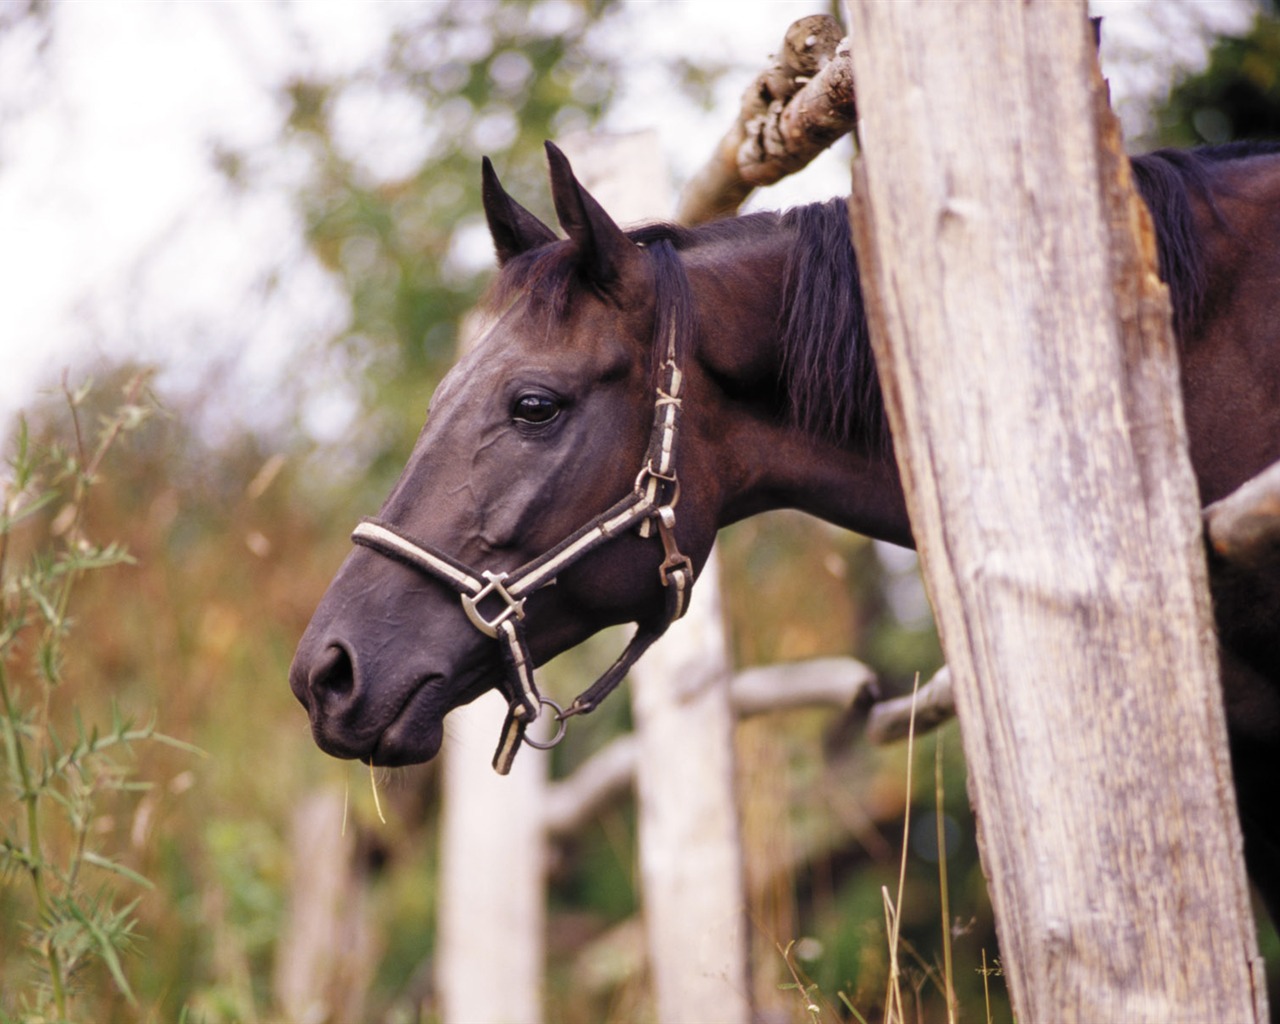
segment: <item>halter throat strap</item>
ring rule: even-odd
[[[554,746],[563,736],[565,719],[589,712],[616,688],[636,661],[685,611],[694,580],[693,562],[679,550],[675,537],[675,508],[680,490],[675,464],[680,415],[682,375],[676,359],[675,328],[672,324],[656,396],[653,424],[647,454],[630,493],[546,552],[512,571],[477,570],[385,522],[370,518],[360,522],[352,533],[352,541],[408,566],[448,586],[459,595],[466,617],[476,629],[500,642],[505,672],[499,687],[508,702],[508,712],[492,765],[499,774],[507,774],[522,742],[544,749]],[[663,619],[653,626],[640,625],[619,658],[565,710],[538,692],[525,633],[525,601],[531,593],[555,582],[556,576],[599,546],[633,528],[646,538],[658,532],[665,555],[658,569],[666,599]],[[543,705],[552,707],[561,728],[547,744],[527,737],[527,727],[539,718]]]

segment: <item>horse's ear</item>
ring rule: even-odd
[[[592,282],[607,286],[618,280],[628,262],[634,259],[638,248],[592,196],[578,182],[564,153],[549,140],[545,145],[549,161],[552,197],[561,226],[577,245],[579,253],[579,264]]]
[[[488,157],[482,158],[482,196],[484,209],[495,248],[499,266],[505,265],[510,259],[525,252],[557,240],[555,233],[505,192]]]

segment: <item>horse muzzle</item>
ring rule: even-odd
[[[318,607],[299,644],[290,671],[290,688],[306,710],[316,745],[332,756],[387,766],[398,766],[428,761],[438,754],[443,735],[443,719],[450,710],[474,699],[490,687],[501,670],[497,647],[469,629],[451,594],[422,582],[405,569],[360,549],[349,558]]]
[[[413,682],[406,694],[371,695],[354,659],[344,643],[329,643],[314,658],[301,646],[290,673],[290,687],[307,710],[314,741],[324,752],[335,757],[391,767],[428,761],[438,753],[443,738],[443,679],[436,673]]]

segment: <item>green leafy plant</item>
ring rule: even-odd
[[[105,848],[102,815],[107,802],[133,799],[144,786],[132,778],[131,747],[144,739],[176,744],[149,725],[137,727],[113,707],[109,725],[86,724],[77,705],[81,691],[67,679],[72,595],[83,575],[131,562],[127,552],[117,544],[91,541],[85,520],[88,499],[112,447],[149,417],[144,376],[131,379],[119,407],[101,420],[95,438],[87,440],[82,422],[90,388],[64,389],[70,418],[70,441],[34,440],[25,420],[17,425],[0,505],[0,739],[4,756],[0,774],[6,797],[0,817],[0,873],[8,912],[4,927],[6,945],[20,943],[26,956],[5,955],[5,988],[1,1016],[31,1021],[73,1020],[78,983],[96,966],[126,1000],[135,1001],[121,959],[135,944],[134,900],[121,894],[150,884]]]

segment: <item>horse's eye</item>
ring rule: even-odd
[[[513,405],[512,416],[517,421],[530,424],[543,424],[551,421],[560,413],[561,405],[557,400],[543,393],[526,393],[519,396]]]

